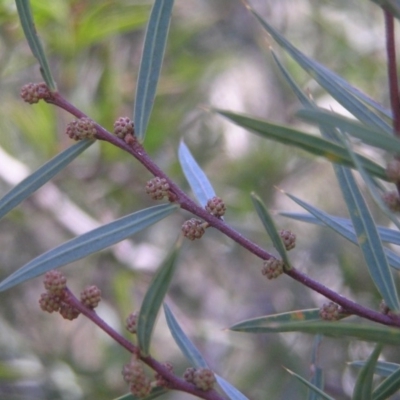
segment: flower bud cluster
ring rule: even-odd
[[[130,333],[135,334],[136,334],[137,330],[137,322],[139,313],[137,312],[133,312],[127,317],[126,322],[126,328]]]
[[[282,260],[279,260],[275,258],[271,257],[270,259],[264,261],[264,264],[261,272],[264,275],[270,280],[274,279],[281,275],[283,273],[284,269],[284,265]]]
[[[210,369],[206,368],[197,368],[199,369],[191,368],[187,368],[183,376],[186,381],[192,383],[199,389],[205,391],[212,390],[216,382],[216,379],[214,374]]]
[[[321,319],[328,321],[335,321],[339,319],[340,317],[341,308],[338,304],[331,302],[327,303],[329,304],[324,304],[320,309],[319,314]]]
[[[387,192],[382,195],[382,199],[386,205],[391,211],[396,212],[400,212],[400,200],[399,195],[397,191],[390,191],[388,192]]]
[[[206,224],[203,221],[193,218],[192,219],[185,221],[182,226],[182,232],[184,236],[190,240],[200,239],[203,235],[205,232],[205,228]]]
[[[47,291],[46,293],[42,293],[39,300],[39,304],[42,310],[50,313],[54,312],[58,312],[66,319],[72,320],[78,317],[79,311],[70,306],[66,301],[66,285],[67,281],[65,276],[60,272],[56,270],[51,270],[46,273],[44,279],[44,286]]]
[[[219,197],[215,196],[207,201],[207,204],[205,208],[209,213],[217,217],[221,217],[225,214],[226,208],[224,201]]]
[[[134,125],[132,121],[127,117],[120,117],[115,121],[114,126],[114,134],[118,137],[124,140],[126,136],[129,135],[133,136],[134,134]]]
[[[72,139],[76,140],[91,139],[95,139],[96,133],[97,133],[96,126],[93,120],[86,118],[81,118],[72,122],[68,124],[66,131],[67,135]]]
[[[93,309],[98,306],[99,303],[101,299],[101,291],[97,286],[93,285],[89,286],[87,286],[81,293],[80,299],[82,303],[83,304],[88,307]]]
[[[21,89],[20,94],[23,100],[30,104],[38,103],[40,99],[47,100],[51,98],[51,94],[47,86],[44,82],[39,83],[31,83],[24,85]]]
[[[151,389],[151,383],[150,379],[146,375],[142,363],[137,357],[136,355],[133,355],[131,361],[123,367],[122,374],[124,379],[130,386],[130,392],[135,396],[141,398],[146,397],[150,393]]]
[[[161,200],[165,197],[169,197],[169,190],[170,188],[169,184],[165,178],[154,177],[146,183],[146,193],[154,200]]]
[[[282,240],[287,251],[291,250],[292,249],[296,246],[296,235],[290,231],[288,230],[281,230],[280,232],[280,236]]]

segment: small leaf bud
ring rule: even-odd
[[[284,244],[287,251],[288,251],[294,248],[296,244],[296,235],[290,231],[288,230],[281,230],[280,232],[280,236]]]
[[[207,204],[205,208],[209,213],[217,217],[221,217],[225,214],[226,208],[224,201],[219,197],[215,196],[207,201]]]
[[[133,312],[127,317],[126,322],[126,328],[130,333],[135,334],[136,334],[137,330],[137,321],[139,313],[137,312]]]
[[[155,373],[155,377],[156,381],[155,382],[156,386],[164,387],[168,387],[169,386],[169,382],[161,375],[159,373]],[[173,371],[173,367],[171,363],[167,362],[163,365],[172,373]]]
[[[199,389],[205,391],[211,390],[214,386],[216,382],[216,379],[214,373],[210,370],[206,368],[199,368],[194,372],[193,381],[194,385]]]
[[[82,303],[88,307],[93,309],[93,308],[97,307],[101,299],[101,290],[97,287],[93,285],[85,288],[81,293],[80,299]]]
[[[262,269],[262,274],[266,276],[269,280],[274,279],[281,275],[283,273],[284,267],[283,261],[272,257],[269,259],[264,261],[264,265]]]
[[[94,139],[97,132],[96,127],[94,121],[89,118],[81,118],[68,124],[66,131],[67,135],[72,139],[77,140],[90,139]]]
[[[201,238],[205,232],[205,228],[204,223],[200,220],[193,218],[192,219],[185,221],[182,226],[182,231],[184,236],[190,240],[194,241],[193,240]]]
[[[331,302],[327,303],[329,304],[324,304],[320,309],[319,314],[321,319],[328,321],[335,321],[339,319],[340,317],[340,311],[341,309],[339,305],[335,303]]]
[[[60,296],[62,295],[66,286],[67,279],[66,278],[60,271],[56,270],[51,270],[46,273],[44,277],[44,286],[47,291],[53,294]]]
[[[146,183],[146,193],[154,200],[160,200],[164,198],[169,196],[169,191],[170,187],[169,184],[165,178],[154,177]]]

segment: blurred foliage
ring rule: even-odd
[[[273,187],[280,187],[332,213],[343,215],[344,207],[328,163],[292,149],[250,135],[207,111],[208,105],[256,115],[276,122],[297,123],[292,117],[299,105],[279,75],[268,51],[269,40],[239,0],[176,0],[167,50],[145,146],[158,165],[187,191],[188,187],[177,161],[177,148],[182,137],[209,176],[217,193],[228,203],[227,222],[261,245],[273,249],[252,207],[249,191],[256,191],[273,210],[294,210],[293,205]],[[283,366],[296,372],[309,371],[313,339],[304,335],[250,335],[221,331],[239,320],[270,313],[320,306],[324,300],[285,277],[272,284],[260,279],[260,261],[217,232],[208,230],[202,241],[184,245],[168,301],[187,332],[212,368],[251,398],[292,399],[306,397],[306,390],[279,366]],[[40,278],[0,295],[0,399],[113,399],[128,391],[120,372],[130,356],[82,317],[71,323],[40,312],[37,302],[41,289]],[[110,130],[117,116],[131,116],[145,25],[152,1],[99,0],[32,0],[32,10],[60,92],[80,109]],[[300,49],[335,71],[379,101],[387,104],[383,20],[379,9],[371,2],[298,0],[254,1],[253,6]],[[22,34],[13,0],[0,1],[0,147],[32,171],[71,144],[63,131],[72,117],[46,104],[30,106],[19,100],[19,87],[28,82],[41,80],[37,65]],[[139,307],[154,270],[175,241],[185,215],[175,215],[134,237],[126,248],[129,260],[116,251],[105,251],[63,268],[74,291],[79,292],[85,285],[96,284],[102,289],[104,300],[98,312],[112,325],[122,331],[126,315]],[[150,174],[128,155],[106,143],[95,144],[52,181],[67,198],[96,221],[104,223],[152,204],[143,189]],[[338,291],[376,309],[379,300],[360,257],[351,245],[322,228],[277,218],[277,223],[298,233],[298,245],[293,254],[297,267]],[[54,200],[46,186],[2,220],[0,232],[1,279],[37,255],[76,235],[51,208]],[[319,362],[324,369],[328,392],[338,399],[349,399],[355,376],[343,367],[348,360],[366,358],[372,346],[324,339],[320,345]],[[164,318],[159,318],[152,352],[159,360],[172,362],[179,374],[187,365],[167,332]],[[318,104],[340,108],[290,60],[282,56],[290,72],[305,89],[311,91]],[[22,178],[16,165],[0,162],[0,194]],[[384,354],[390,362],[400,355],[396,348]],[[175,393],[166,398],[189,398]]]

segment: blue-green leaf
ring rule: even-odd
[[[322,391],[324,387],[324,382],[323,369],[318,366],[318,356],[321,343],[322,343],[323,337],[322,335],[315,335],[312,351],[311,365],[310,369],[312,372],[312,376],[310,380],[310,383]],[[310,388],[308,395],[307,400],[320,400],[320,396],[314,391]]]
[[[194,158],[185,143],[181,141],[178,152],[178,156],[182,169],[189,184],[196,198],[202,207],[206,206],[208,200],[216,196],[215,192],[209,180],[206,175],[202,170]]]
[[[290,370],[286,368],[285,369],[286,371],[293,376],[297,378],[297,379],[311,390],[318,394],[321,397],[328,400],[334,400],[333,398],[328,395],[316,386],[299,375]]]
[[[173,337],[178,346],[184,355],[187,359],[194,367],[199,368],[209,368],[206,362],[199,351],[190,340],[179,325],[173,314],[167,305],[164,302],[164,311],[167,323]]]
[[[288,145],[295,146],[312,154],[323,157],[334,163],[342,164],[347,166],[354,167],[353,161],[344,147],[330,140],[313,135],[307,134],[298,130],[284,126],[277,125],[266,121],[240,114],[216,109],[215,111],[239,125],[256,133],[268,139]],[[385,169],[363,156],[358,156],[367,171],[383,180],[388,180]]]
[[[390,153],[396,154],[400,153],[400,140],[393,136],[388,135],[388,133],[379,129],[366,126],[357,121],[347,118],[335,113],[319,109],[303,109],[298,112],[297,115],[304,120],[318,124],[329,125],[327,126],[338,128],[342,131],[347,133],[363,141],[363,143],[382,149]]]
[[[368,125],[378,127],[390,134],[392,133],[392,128],[386,121],[376,114],[371,111],[364,103],[370,103],[369,98],[353,87],[342,78],[314,60],[310,59],[295,47],[267,22],[253,9],[249,7],[250,10],[263,27],[273,38],[277,43],[289,53],[291,57],[344,107],[358,119]]]
[[[372,394],[372,400],[383,400],[396,393],[400,388],[400,369],[398,369],[395,371],[376,387]]]
[[[378,361],[375,368],[375,374],[386,377],[399,370],[400,370],[400,364],[382,361]],[[355,361],[348,363],[348,365],[353,367],[360,368],[361,368],[365,365],[365,361]]]
[[[374,349],[367,361],[361,370],[358,376],[354,390],[352,400],[362,400],[371,399],[372,393],[372,389],[373,377],[376,363],[380,354],[382,350],[382,344],[377,344]]]
[[[300,219],[299,215],[293,217],[291,213],[280,213],[283,215],[313,223],[319,223],[316,221],[319,221],[321,225],[327,226],[354,244],[358,245],[358,241],[352,225],[350,221],[342,218],[334,217],[320,210],[290,194],[285,194],[299,205],[304,208],[317,218],[303,216]],[[384,247],[384,251],[392,268],[400,269],[400,257],[390,249]],[[388,232],[387,228],[382,228],[382,232]],[[395,238],[394,234],[389,236]]]
[[[45,82],[49,89],[53,92],[57,90],[55,82],[50,71],[49,65],[39,38],[37,34],[30,6],[30,0],[16,0],[16,4],[19,16],[24,33],[34,57],[37,59],[40,65],[40,70],[43,78]]]
[[[56,156],[30,175],[17,185],[0,200],[0,219],[19,204],[30,195],[54,177],[57,173],[61,171],[80,154],[87,148],[95,142],[91,140],[84,140],[75,144]]]
[[[3,291],[23,282],[43,274],[48,271],[62,266],[69,263],[73,262],[121,241],[168,216],[179,207],[174,204],[165,204],[148,208],[126,216],[81,235],[43,254],[32,260],[5,279],[0,284],[0,291]]]
[[[230,400],[247,400],[249,399],[245,396],[237,389],[231,384],[221,377],[219,375],[215,374],[218,383],[227,396],[228,396]]]
[[[400,307],[397,292],[387,259],[382,244],[378,231],[368,208],[364,200],[352,174],[349,170],[338,166],[334,166],[335,172],[341,188],[357,237],[358,243],[362,252],[370,274],[378,290],[389,308],[393,310],[399,310]]]
[[[280,255],[284,263],[286,268],[290,268],[291,265],[288,257],[286,249],[282,240],[279,234],[272,218],[268,212],[261,199],[253,192],[251,195],[252,201],[258,215],[271,239],[274,246]]]
[[[137,323],[137,334],[138,344],[142,354],[148,355],[154,326],[158,312],[162,304],[164,298],[167,292],[176,267],[176,261],[182,240],[178,240],[172,251],[163,263],[154,277],[152,282],[144,297],[140,310]]]
[[[144,45],[137,83],[136,90],[134,112],[134,118],[135,134],[142,143],[144,139],[154,102],[158,82],[161,70],[169,29],[171,16],[174,0],[155,0],[147,27]]]

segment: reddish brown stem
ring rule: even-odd
[[[131,353],[139,354],[139,358],[168,381],[169,385],[168,390],[179,390],[207,400],[224,400],[226,399],[214,390],[204,391],[197,389],[194,385],[175,375],[165,366],[150,356],[146,356],[140,355],[139,348],[122,336],[106,323],[94,310],[89,308],[82,304],[70,290],[66,287],[66,301],[73,307],[93,322],[123,347]]]
[[[393,117],[393,128],[395,136],[400,136],[400,101],[398,80],[397,67],[396,53],[395,42],[395,37],[394,18],[392,14],[388,11],[384,10],[386,33],[386,45],[388,64],[388,75],[390,96],[391,106]]]
[[[225,222],[210,214],[204,209],[200,207],[183,192],[154,162],[148,155],[142,146],[136,142],[132,145],[128,144],[123,140],[110,133],[100,125],[96,124],[98,139],[106,141],[128,152],[140,162],[155,176],[166,179],[170,186],[171,190],[176,195],[176,201],[184,209],[203,219],[216,229],[220,231],[243,247],[263,260],[267,260],[274,256],[243,236],[225,223]],[[386,325],[400,327],[400,319],[391,317],[362,306],[342,296],[297,270],[293,268],[284,272],[288,275],[305,286],[321,294],[327,298],[341,306],[346,312]],[[64,109],[79,118],[88,117],[72,105],[56,92],[50,102]]]

